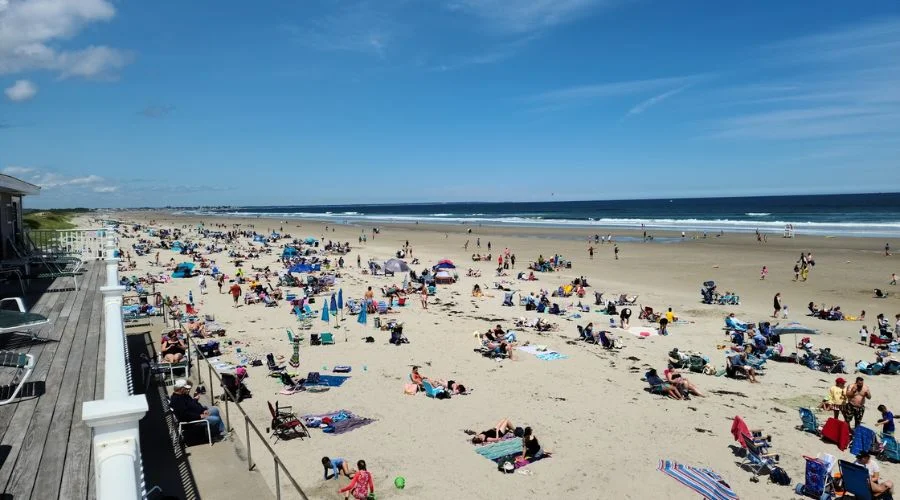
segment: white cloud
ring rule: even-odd
[[[32,98],[37,94],[38,87],[28,80],[17,80],[12,86],[6,88],[4,92],[8,99],[15,102],[19,102],[28,100]]]
[[[120,186],[97,186],[93,188],[93,191],[97,193],[112,193],[118,191],[119,187]]]
[[[610,0],[453,0],[446,5],[451,10],[469,13],[483,20],[492,30],[504,33],[523,33],[537,31],[575,20],[580,17],[588,15],[598,8],[612,4]]]
[[[10,167],[5,167],[2,171],[3,174],[14,176],[19,176],[23,175],[28,174],[35,171],[35,169],[31,167],[9,166]]]
[[[295,42],[315,50],[335,52],[355,52],[374,55],[384,58],[392,42],[398,26],[394,19],[398,17],[389,13],[396,2],[363,0],[341,4],[333,10],[323,15],[298,24],[283,24],[279,28]]]
[[[110,21],[115,15],[115,9],[109,0],[0,0],[0,74],[13,74],[26,71],[45,70],[57,72],[61,77],[109,78],[131,60],[128,52],[104,46],[91,46],[79,49],[64,49],[59,46],[77,35],[86,27],[96,23]]]
[[[687,89],[689,85],[683,86],[652,97],[640,103],[629,110],[628,115],[634,115],[642,113],[652,106],[656,105],[669,98],[682,92]]]

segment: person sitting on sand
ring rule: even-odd
[[[418,386],[420,390],[423,389],[423,382],[425,378],[419,373],[419,366],[413,365],[410,377],[412,382]]]
[[[734,330],[743,332],[747,330],[748,324],[740,321],[735,317],[735,313],[731,312],[725,319],[725,323],[727,328]]]
[[[346,460],[338,457],[334,458],[330,458],[326,456],[322,458],[321,462],[324,468],[324,479],[328,480],[332,479],[337,480],[342,473],[345,476],[350,479],[355,471],[351,471],[349,466]],[[329,476],[329,472],[333,472],[331,476]]]
[[[517,460],[530,461],[536,460],[543,457],[544,453],[537,438],[533,435],[533,431],[531,427],[526,427],[523,432],[522,438],[523,450],[522,455],[516,458]]]
[[[688,379],[680,374],[677,369],[671,368],[664,370],[664,375],[667,381],[672,384],[675,385],[682,394],[692,394],[701,397],[705,397],[705,395]]]
[[[501,419],[495,427],[474,435],[471,440],[473,444],[486,444],[501,441],[507,433],[514,433],[517,437],[521,437],[524,433],[524,430],[520,428],[516,428],[508,418]]]
[[[473,287],[472,292],[472,296],[478,298],[482,297],[483,293],[479,284],[475,284]]]
[[[466,394],[466,387],[462,384],[458,383],[454,380],[450,380],[444,381],[440,379],[426,379],[432,386],[434,388],[438,390],[442,390],[454,394],[459,395]]]
[[[670,398],[680,400],[684,399],[684,397],[675,385],[665,381],[659,377],[657,372],[655,369],[651,369],[646,373],[645,378],[649,385],[654,388],[658,387]]]
[[[374,482],[371,474],[367,470],[366,462],[360,459],[357,463],[358,469],[347,486],[339,490],[339,493],[345,493],[345,500],[349,499],[351,495],[357,500],[362,500],[374,497]]]

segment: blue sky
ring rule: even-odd
[[[757,194],[900,191],[900,2],[732,2],[592,0],[285,0],[248,2],[191,0],[0,0],[0,170],[44,186],[25,206],[85,206],[242,205],[493,200],[593,199]]]

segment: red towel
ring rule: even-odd
[[[745,435],[750,436],[751,434],[749,428],[743,419],[739,416],[734,416],[733,423],[731,428],[731,432],[735,440],[739,442],[742,448],[746,447],[743,437]]]
[[[840,450],[846,450],[851,441],[850,436],[850,428],[848,423],[834,418],[829,418],[826,422],[821,431],[822,437],[837,444]]]

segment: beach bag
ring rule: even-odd
[[[410,384],[405,384],[404,389],[404,393],[408,395],[414,395],[416,394],[418,390],[418,386],[417,385],[413,383],[408,383]]]
[[[779,485],[786,486],[791,484],[791,479],[785,470],[779,467],[774,467],[770,473],[770,481]]]
[[[503,460],[498,463],[498,471],[510,474],[515,472],[515,466],[513,462],[509,460]]]

